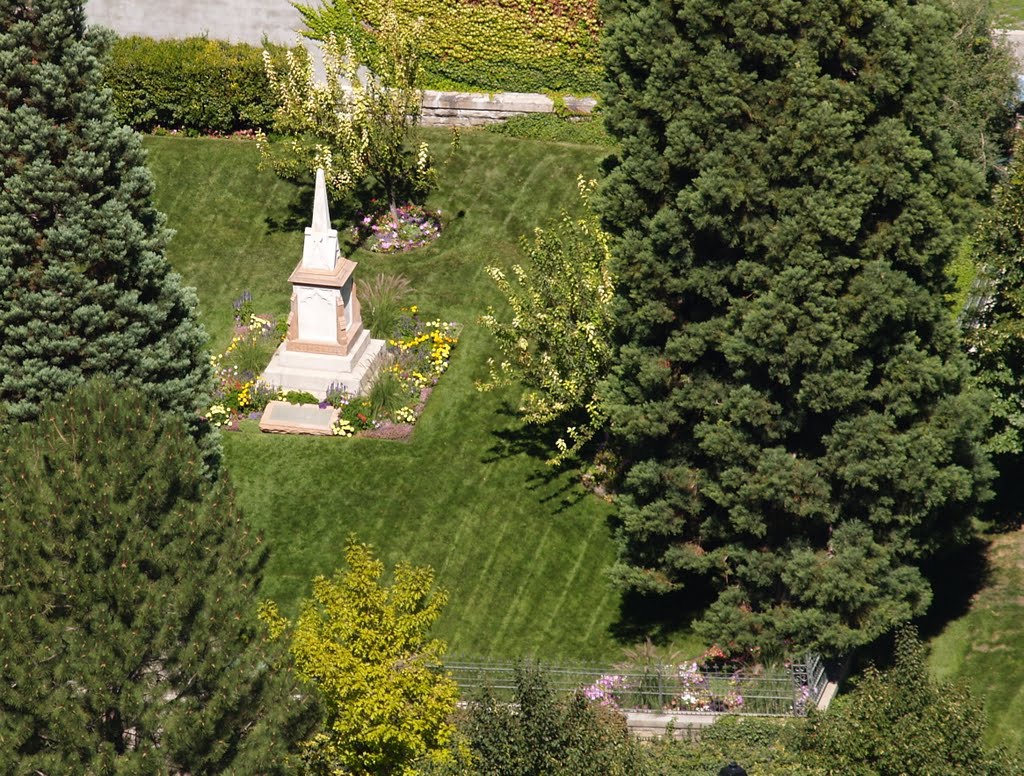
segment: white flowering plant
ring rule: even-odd
[[[413,148],[410,142],[421,111],[420,62],[421,21],[400,20],[392,8],[387,8],[378,26],[367,32],[375,38],[374,46],[356,48],[351,41],[330,36],[320,42],[326,80],[317,81],[308,55],[288,51],[283,69],[278,69],[268,51],[263,56],[269,83],[279,106],[274,115],[274,130],[285,139],[272,143],[262,132],[256,136],[262,159],[285,179],[304,179],[322,167],[328,186],[334,195],[347,195],[368,182],[383,190],[392,219],[397,223],[399,200],[429,191],[436,184],[436,172],[426,143]]]

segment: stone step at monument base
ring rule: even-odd
[[[261,378],[267,385],[286,391],[305,391],[323,399],[331,385],[338,385],[351,394],[358,395],[366,391],[385,352],[385,340],[372,339],[365,329],[358,337],[350,355],[342,356],[289,351],[285,340],[278,348]]]

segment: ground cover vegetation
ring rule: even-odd
[[[995,21],[998,26],[1005,29],[1019,29],[1024,27],[1024,3],[1019,0],[993,0],[992,5]]]
[[[357,438],[341,444],[325,439],[260,435],[244,423],[240,434],[224,434],[225,455],[245,513],[273,547],[264,590],[292,617],[313,573],[331,574],[350,532],[373,544],[389,566],[401,559],[435,568],[439,585],[450,592],[450,602],[435,627],[455,655],[511,658],[539,654],[550,660],[618,660],[622,644],[643,638],[644,623],[620,621],[619,598],[601,574],[615,557],[605,522],[611,508],[578,487],[578,471],[553,471],[544,464],[558,432],[524,427],[517,414],[521,389],[513,385],[480,395],[473,383],[487,377],[487,358],[494,355],[493,343],[477,320],[489,305],[501,308],[502,297],[484,270],[486,264],[507,268],[522,260],[520,238],[561,210],[581,216],[575,178],[593,176],[604,149],[510,139],[482,131],[465,133],[458,153],[439,172],[439,186],[426,204],[446,214],[441,239],[410,253],[379,254],[349,245],[343,250],[360,264],[355,277],[372,283],[379,273],[405,276],[413,290],[399,302],[428,312],[432,318],[463,323],[459,344],[439,390],[431,398],[408,445]],[[154,136],[145,140],[158,186],[155,197],[178,234],[169,247],[171,261],[199,290],[203,319],[219,352],[233,339],[239,277],[244,277],[257,315],[282,317],[290,307],[287,277],[301,252],[301,230],[308,222],[312,193],[257,169],[254,143]],[[448,132],[420,130],[423,137],[442,150],[449,142]],[[684,630],[675,638],[694,655],[703,650]],[[337,222],[342,237],[348,224]]]
[[[205,351],[206,335],[197,320],[196,299],[163,257],[169,234],[162,215],[152,206],[152,183],[138,136],[114,118],[109,93],[102,90],[99,59],[110,41],[104,33],[86,29],[82,3],[53,1],[29,5],[7,3],[0,7],[0,50],[4,51],[0,121],[0,176],[4,192],[0,205],[0,426],[33,418],[43,400],[60,396],[89,375],[103,374],[141,387],[159,409],[186,419],[203,443],[210,471],[217,465],[218,445],[197,412],[207,402],[211,371]]]
[[[532,114],[513,117],[503,122],[491,124],[486,127],[487,131],[519,138],[589,145],[601,145],[612,147],[617,144],[604,129],[601,113],[581,117],[563,116],[552,114]]]
[[[986,421],[983,399],[973,385],[942,295],[948,290],[945,268],[970,225],[994,159],[979,146],[995,145],[1010,101],[1011,73],[993,66],[993,90],[1001,85],[1003,97],[946,111],[943,95],[970,89],[959,69],[982,49],[958,42],[964,16],[943,3],[686,3],[654,6],[626,1],[605,4],[606,124],[622,145],[603,188],[603,214],[615,238],[619,360],[603,391],[616,449],[624,462],[619,489],[619,582],[628,589],[712,595],[698,632],[720,641],[844,652],[927,610],[932,595],[920,564],[966,541],[993,474],[980,444]]]
[[[181,420],[153,412],[152,399],[136,390],[121,390],[108,380],[91,380],[42,405],[38,419],[17,424],[0,441],[0,541],[5,551],[0,570],[0,771],[7,773],[282,773],[293,742],[309,732],[317,711],[284,669],[284,650],[267,642],[256,616],[258,589],[268,550],[243,519],[224,475],[213,485],[200,475],[199,451]]]
[[[570,0],[566,3],[543,0],[509,3],[487,0],[480,2],[453,1],[439,4],[420,0],[333,0],[320,4],[297,4],[312,38],[325,41],[331,35],[350,39],[365,53],[375,48],[372,32],[392,9],[406,25],[422,19],[422,36],[424,77],[421,85],[426,88],[532,92],[549,91],[580,94],[596,92],[601,82],[601,63],[597,44],[601,27],[595,0]]]

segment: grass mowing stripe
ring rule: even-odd
[[[561,612],[570,590],[575,590],[576,581],[583,564],[584,559],[592,552],[592,542],[596,530],[605,528],[596,519],[589,528],[584,541],[580,542],[576,558],[563,585],[560,593],[554,604],[550,609],[548,620],[543,628],[544,632],[551,632],[556,619]]]
[[[471,594],[466,603],[465,608],[470,611],[476,610],[482,589],[491,578],[492,569],[495,567],[499,554],[508,549],[502,543],[511,521],[506,520],[501,523],[500,531],[489,552],[486,560],[479,571],[477,583],[473,586]]]
[[[448,550],[438,572],[442,576],[447,572],[451,565],[453,557],[457,554],[458,550],[464,543],[463,539],[465,536],[469,526],[474,520],[474,515],[468,510],[463,510],[462,515],[448,545]]]
[[[537,542],[533,554],[525,567],[531,569],[531,573],[522,575],[520,582],[513,596],[513,605],[507,608],[505,614],[494,634],[494,641],[501,641],[514,615],[521,611],[524,605],[529,606],[529,599],[524,595],[528,587],[534,584],[536,578],[532,572],[542,558],[541,550],[545,547],[552,528],[550,521],[545,530]]]

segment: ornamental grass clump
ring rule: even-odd
[[[364,280],[360,279],[356,281],[357,291],[360,301],[364,326],[379,337],[387,338],[396,334],[396,328],[403,313],[402,300],[413,291],[409,281],[404,275],[391,275],[379,272],[372,280]]]

